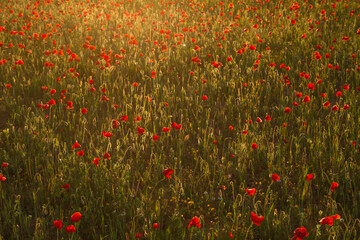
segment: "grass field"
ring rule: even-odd
[[[201,1],[99,0],[53,0],[25,1],[3,0],[0,4],[0,239],[83,239],[170,239],[294,239],[360,239],[360,70],[360,2],[353,0],[302,0],[297,2],[284,0]]]

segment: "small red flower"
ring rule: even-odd
[[[256,50],[256,47],[252,45],[250,45],[249,48],[249,50]]]
[[[337,97],[339,97],[343,96],[342,92],[340,91],[339,90],[336,94]]]
[[[3,164],[2,162],[2,167],[5,168],[9,166],[9,163],[4,162]]]
[[[73,148],[78,148],[82,146],[77,142],[75,142],[72,147]]]
[[[138,133],[138,135],[143,134],[145,131],[145,129],[138,127],[137,131]]]
[[[73,104],[70,100],[69,102],[68,100],[66,109],[74,109]]]
[[[276,174],[272,174],[272,181],[275,181],[273,182],[278,181],[280,180],[280,176]]]
[[[205,95],[203,95],[202,98],[202,100],[207,100],[209,98]]]
[[[285,108],[285,113],[290,113],[291,111],[292,110],[288,107]]]
[[[62,188],[66,189],[70,189],[70,184],[64,184],[66,185],[62,185]]]
[[[102,100],[104,102],[110,99],[108,98],[104,95],[103,95],[100,100]]]
[[[84,107],[81,111],[82,114],[86,114],[87,113],[87,109],[85,108]]]
[[[339,188],[339,184],[337,182],[333,182],[331,185],[331,191],[334,191],[338,186]]]
[[[160,227],[158,223],[154,223],[153,226],[154,229],[160,229]]]
[[[167,168],[169,169],[165,169],[163,172],[163,175],[167,178],[171,178],[171,176],[169,176],[173,173],[173,169]]]
[[[60,229],[63,227],[63,222],[61,220],[57,220],[53,222],[55,227],[55,228]]]
[[[153,138],[154,141],[156,141],[160,138],[159,137],[158,135],[154,135]]]
[[[119,121],[123,121],[126,122],[128,118],[127,115],[124,115],[120,117]]]
[[[347,110],[351,107],[347,104],[346,104],[343,106],[343,110]]]
[[[156,73],[157,72],[153,71],[151,73],[151,78],[155,78]]]
[[[305,96],[303,100],[304,104],[306,102],[310,102],[310,97],[309,96]]]
[[[109,153],[106,152],[103,156],[104,159],[110,159],[111,158]]]
[[[335,105],[332,107],[332,111],[337,111],[338,109],[339,108]]]
[[[82,151],[80,151],[76,153],[78,156],[83,156],[84,154],[84,152]]]
[[[76,227],[75,229],[74,225],[70,225],[66,227],[65,230],[67,233],[76,232]]]
[[[197,226],[199,229],[201,226],[201,225],[199,221],[199,218],[195,216],[195,217],[192,218],[188,226],[189,227],[193,226]]]
[[[171,130],[167,127],[164,127],[162,130],[162,132],[169,132]]]
[[[256,143],[252,143],[251,146],[251,148],[255,150],[257,148],[257,144]]]
[[[260,217],[255,214],[256,213],[251,212],[251,218],[254,224],[258,226],[260,225],[260,224],[264,219],[264,217],[262,216]]]
[[[135,236],[135,238],[141,238],[141,233],[136,233]]]
[[[75,212],[71,217],[71,221],[74,222],[79,222],[81,218],[82,217],[80,212]]]
[[[294,234],[294,238],[293,236],[292,240],[301,240],[308,236],[309,234],[306,229],[305,227],[301,227],[296,229],[295,228]]]
[[[313,180],[314,177],[313,174],[307,174],[306,179],[306,181],[310,181]]]
[[[255,194],[256,189],[254,188],[250,189],[246,188],[246,191],[247,195],[252,196]]]
[[[333,220],[336,220],[340,218],[340,214],[339,216],[338,214],[333,216],[322,218],[319,222],[320,224],[324,225],[328,224],[326,225],[332,226],[333,224]]]
[[[96,165],[94,166],[98,166],[100,158],[97,158],[93,160],[92,163]]]
[[[271,119],[270,115],[267,115],[265,118],[266,121],[270,121]]]

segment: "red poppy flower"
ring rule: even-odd
[[[257,148],[257,144],[256,143],[252,143],[251,146],[252,149],[256,149]]]
[[[51,99],[49,102],[46,103],[50,105],[55,105],[56,104],[55,100]]]
[[[306,229],[305,227],[301,227],[296,229],[295,228],[294,234],[294,238],[293,236],[292,240],[301,240],[308,236],[309,234]]]
[[[271,119],[270,115],[267,115],[265,118],[266,121],[270,121]]]
[[[280,180],[280,176],[276,174],[272,174],[272,181],[275,181],[273,182],[278,181]]]
[[[309,83],[307,87],[309,88],[307,89],[314,90],[315,90],[315,84],[311,83]]]
[[[329,217],[326,217],[322,218],[319,222],[320,224],[324,225],[328,224],[326,225],[332,226],[333,224],[333,220],[336,220],[340,218],[340,215],[337,214]]]
[[[339,108],[335,105],[332,107],[332,111],[337,111],[338,109]]]
[[[82,156],[84,155],[84,152],[82,151],[80,151],[76,153],[77,155]]]
[[[346,110],[350,108],[351,107],[347,104],[346,103],[343,107],[343,110]]]
[[[207,100],[209,98],[205,95],[203,95],[202,98],[202,100]]]
[[[247,195],[252,196],[255,194],[255,188],[250,189],[246,188]]]
[[[303,100],[304,104],[306,102],[310,102],[310,97],[309,96],[305,96]]]
[[[337,182],[333,182],[331,185],[331,191],[334,191],[338,186],[339,188],[339,184]]]
[[[110,159],[111,158],[109,153],[106,152],[103,156],[104,159]]]
[[[330,105],[329,101],[326,102],[322,105],[325,107],[331,106]]]
[[[70,225],[66,227],[65,230],[67,233],[76,232],[76,227],[75,229],[74,225]]]
[[[72,222],[76,222],[80,221],[81,217],[82,217],[80,212],[76,212],[71,216],[71,220]]]
[[[160,229],[160,227],[158,223],[154,223],[153,226],[154,229]]]
[[[136,233],[135,236],[135,238],[141,238],[141,233]]]
[[[145,129],[138,127],[137,131],[138,133],[138,135],[143,134],[145,131]]]
[[[171,178],[171,176],[169,176],[173,173],[173,169],[167,168],[169,169],[165,169],[163,172],[163,175],[167,178]]]
[[[234,237],[232,233],[231,231],[229,237],[232,238]]]
[[[160,138],[159,137],[158,135],[154,135],[153,138],[154,141],[156,141]]]
[[[57,220],[53,222],[55,227],[55,228],[60,229],[62,228],[63,224],[64,223],[60,220]]]
[[[263,122],[261,121],[263,120],[259,117],[257,117],[256,121],[259,123]]]
[[[243,130],[242,133],[242,134],[247,135],[248,131],[247,133],[247,130]]]
[[[62,188],[66,189],[70,189],[70,184],[64,184],[66,185],[62,185]]]
[[[70,100],[69,102],[68,100],[66,109],[74,109],[73,104]]]
[[[341,91],[338,91],[336,94],[337,97],[341,97],[343,95]]]
[[[98,166],[100,158],[97,158],[93,160],[92,163],[96,165],[94,166]]]
[[[306,179],[306,181],[310,181],[313,180],[314,177],[313,174],[307,174]]]
[[[72,147],[73,148],[78,148],[82,146],[77,142],[75,142]]]
[[[256,47],[252,45],[250,45],[248,49],[251,50],[256,50]]]
[[[0,176],[0,181],[5,181],[7,179],[1,175]]]
[[[162,130],[162,132],[169,132],[171,130],[167,127],[164,127]]]
[[[9,166],[9,163],[4,162],[3,164],[2,162],[2,167],[5,168]]]
[[[109,132],[103,132],[103,136],[106,137],[110,138],[113,134]]]
[[[108,98],[104,95],[103,95],[100,100],[104,101],[104,102],[110,99]]]
[[[195,216],[195,217],[192,218],[188,226],[189,227],[193,226],[197,226],[199,229],[201,226],[201,225],[199,221],[199,218]]]
[[[285,108],[285,113],[290,113],[291,111],[292,110],[288,107]]]
[[[262,216],[260,217],[255,214],[256,213],[251,212],[251,218],[254,224],[258,226],[260,225],[260,224],[264,219],[264,217]]]
[[[87,109],[85,108],[84,107],[81,111],[82,114],[86,114],[87,113]]]
[[[128,118],[127,115],[124,115],[120,117],[119,121],[123,121],[126,122]]]

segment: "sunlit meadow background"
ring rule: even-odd
[[[360,54],[360,3],[354,0],[254,1],[222,1],[78,0],[4,1],[0,5],[0,159],[2,180],[0,184],[0,239],[135,239],[135,235],[144,239],[229,239],[231,235],[235,239],[291,239],[295,229],[304,226],[309,233],[308,239],[360,239],[360,179],[359,170],[360,76],[358,63]],[[319,224],[320,219],[337,214],[341,216],[332,226]],[[265,218],[258,227],[251,221],[251,211]],[[187,227],[194,216],[199,216],[201,227]],[[75,211],[83,215],[79,222],[73,223],[70,218]],[[77,231],[69,234],[63,229],[72,223]],[[174,169],[169,179],[164,176],[163,169]],[[256,188],[255,196],[247,195],[246,188]],[[53,224],[60,219],[64,226],[58,230]],[[329,188],[334,181],[340,186],[333,191]],[[280,175],[280,181],[272,181],[272,174]],[[307,174],[313,174],[313,180],[306,181]],[[160,229],[152,228],[158,222]]]

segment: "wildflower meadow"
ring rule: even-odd
[[[131,239],[168,240],[262,239],[283,240],[360,239],[360,2],[356,0],[220,0],[1,0],[0,8],[0,240],[26,239],[65,240],[127,240]]]

